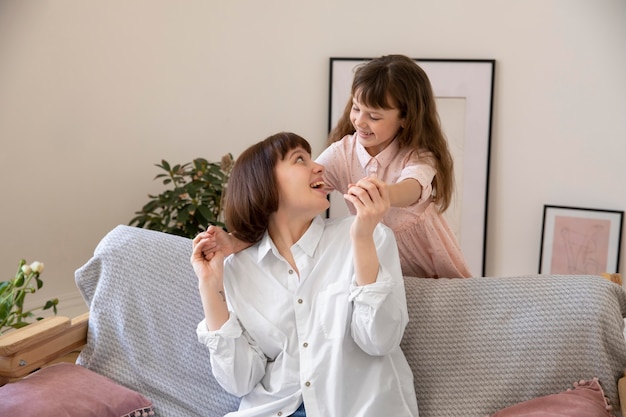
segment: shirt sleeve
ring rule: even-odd
[[[324,166],[324,171],[323,176],[326,188],[330,191],[338,190],[340,183],[340,167],[344,158],[343,153],[339,145],[340,142],[335,142],[330,145],[316,158],[315,162]]]
[[[432,194],[432,182],[436,174],[436,170],[432,158],[432,153],[427,151],[420,151],[419,156],[417,152],[411,152],[407,155],[397,182],[407,179],[415,179],[420,183],[422,191],[419,200],[413,204],[418,205],[424,202],[429,202]]]
[[[236,396],[241,397],[249,393],[265,375],[266,357],[242,327],[235,314],[231,312],[227,321],[219,330],[209,331],[206,325],[206,320],[202,320],[197,327],[198,340],[208,348],[210,353],[210,362],[213,374],[220,385],[228,392]]]
[[[351,327],[352,335],[355,341],[363,351],[374,356],[384,355],[389,353],[400,345],[408,319],[408,315],[404,284],[396,242],[392,230],[379,223],[376,229],[374,238],[377,245],[377,252],[380,265],[376,282],[365,286],[357,286],[355,276],[352,281],[350,299],[354,305]]]

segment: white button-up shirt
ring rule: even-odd
[[[212,371],[218,382],[230,393],[242,397],[239,411],[227,416],[290,416],[304,400],[307,417],[419,416],[411,369],[399,347],[408,318],[403,280],[396,243],[392,231],[382,224],[378,225],[374,234],[380,266],[376,283],[357,287],[354,275],[352,244],[348,234],[354,217],[325,220],[317,216],[304,235],[291,249],[299,272],[299,276],[280,254],[267,233],[260,242],[226,259],[224,270],[224,286],[230,313],[229,320],[217,331],[208,331],[204,320],[197,326],[198,339],[210,349]]]

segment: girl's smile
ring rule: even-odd
[[[369,107],[359,102],[357,96],[355,96],[350,114],[350,119],[357,133],[358,140],[371,156],[375,156],[388,146],[403,126],[404,119],[400,118],[400,112],[397,108],[387,109]]]

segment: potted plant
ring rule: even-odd
[[[191,238],[195,237],[198,233],[205,230],[210,225],[216,225],[224,227],[222,216],[223,196],[234,161],[230,153],[223,156],[220,162],[210,162],[202,158],[198,158],[189,163],[172,165],[165,160],[155,165],[166,172],[156,175],[155,179],[162,179],[163,184],[170,187],[158,195],[148,195],[149,200],[129,223],[130,225]]]

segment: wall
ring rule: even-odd
[[[160,191],[155,164],[162,159],[181,163],[202,156],[215,161],[228,151],[236,155],[248,145],[280,130],[292,130],[310,139],[316,155],[322,150],[327,127],[328,57],[367,57],[396,52],[419,58],[480,58],[496,60],[487,251],[487,276],[537,273],[543,204],[625,210],[626,157],[626,4],[621,0],[537,0],[505,2],[494,0],[389,1],[384,3],[362,0],[295,2],[281,0],[212,2],[195,0],[172,2],[161,0],[110,1],[60,0],[0,0],[0,278],[11,278],[20,258],[45,262],[45,285],[39,297],[61,297],[60,313],[70,315],[86,310],[75,288],[72,273],[88,260],[99,239],[117,224],[126,224],[147,200],[146,193]],[[622,265],[626,260],[622,238]]]

